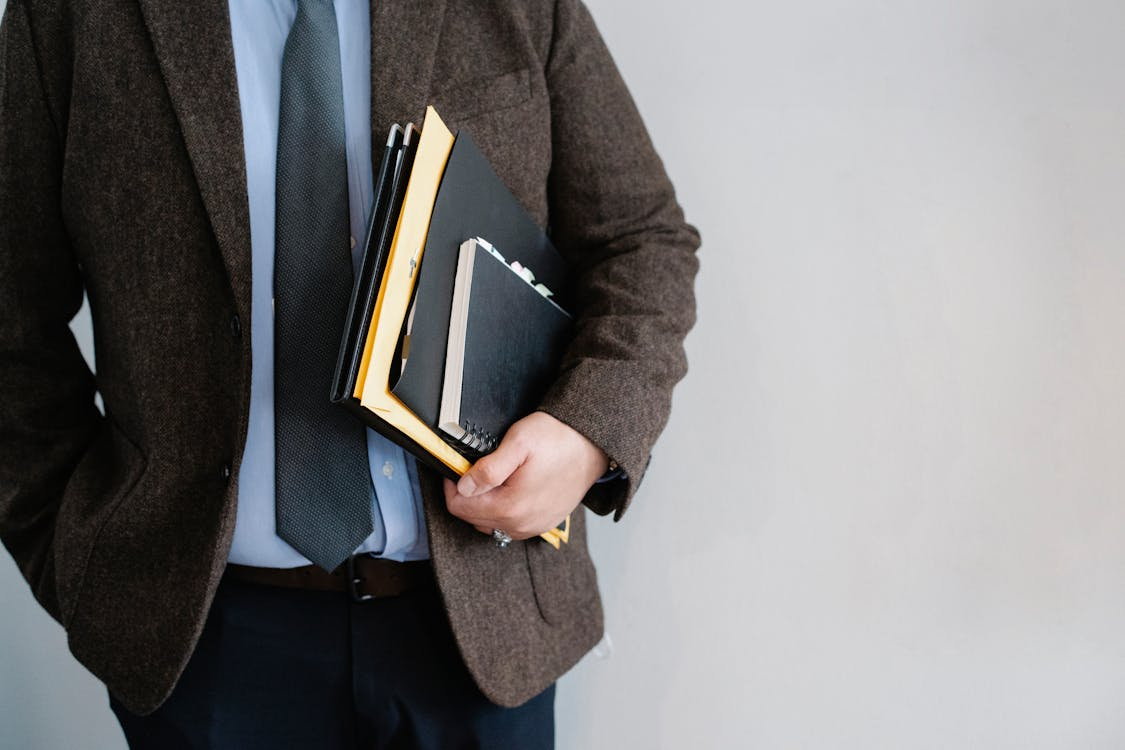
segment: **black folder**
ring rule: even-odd
[[[424,421],[438,429],[450,316],[459,250],[462,243],[470,238],[483,237],[499,249],[509,261],[517,261],[534,272],[537,281],[547,285],[563,308],[570,309],[568,288],[569,268],[547,236],[496,174],[467,131],[460,129],[446,166],[432,213],[417,286],[407,360],[399,379],[392,389],[393,394]]]

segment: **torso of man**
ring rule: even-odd
[[[71,650],[131,711],[146,713],[167,698],[191,653],[229,558],[244,551],[240,496],[261,479],[246,461],[262,425],[251,426],[258,369],[254,222],[237,58],[227,0],[9,0],[3,23],[0,131],[0,305],[6,312],[0,324],[0,534],[42,605],[66,627]],[[370,5],[370,129],[383,133],[391,122],[420,122],[426,104],[433,104],[452,128],[467,128],[496,171],[576,269],[577,333],[539,410],[578,432],[618,463],[628,479],[595,486],[582,498],[587,508],[621,517],[644,477],[650,451],[668,416],[672,386],[687,370],[681,341],[694,320],[695,230],[687,225],[643,124],[589,14],[579,1],[381,0]],[[484,694],[500,705],[515,705],[543,690],[599,640],[602,614],[581,511],[574,514],[569,543],[560,551],[537,539],[516,543],[502,555],[479,530],[450,514],[439,477],[417,473],[429,552],[461,657]],[[96,378],[85,365],[68,327],[86,292],[90,301],[97,355]],[[246,528],[269,530],[261,518]]]

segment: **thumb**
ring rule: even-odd
[[[529,452],[518,443],[502,440],[496,450],[480,459],[462,476],[457,485],[457,490],[460,495],[470,497],[486,493],[507,480],[510,475],[526,461]]]

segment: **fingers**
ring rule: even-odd
[[[500,528],[517,540],[527,539],[536,536],[540,531],[532,528],[520,520],[527,515],[527,509],[517,496],[505,487],[499,487],[487,493],[470,498],[460,495],[452,482],[446,479],[443,484],[448,509],[452,515],[468,523],[483,534],[490,535],[494,529]]]
[[[456,485],[448,479],[443,479],[443,486],[447,508],[452,515],[480,529],[489,524],[491,520],[487,518],[481,513],[479,504],[459,494]],[[489,527],[489,534],[493,527]]]
[[[461,478],[457,485],[457,492],[466,497],[474,497],[485,493],[504,483],[528,458],[529,452],[521,441],[507,439],[507,435],[495,451],[478,460]]]
[[[495,491],[470,498],[460,494],[456,485],[446,478],[443,485],[447,507],[452,515],[472,525],[483,533],[491,534],[493,528],[503,528],[507,531],[506,525],[512,525],[511,518],[508,512],[508,504],[499,489]]]
[[[451,495],[447,495],[447,507],[453,515],[475,526],[486,527],[489,533],[495,528],[501,528],[510,533],[521,525],[517,521],[522,504],[504,486],[484,494],[470,498],[459,494],[455,489]]]

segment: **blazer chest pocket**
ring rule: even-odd
[[[433,93],[432,98],[435,108],[446,123],[461,123],[480,115],[512,108],[525,102],[532,97],[530,71],[526,68],[497,75],[455,82],[439,86]]]

